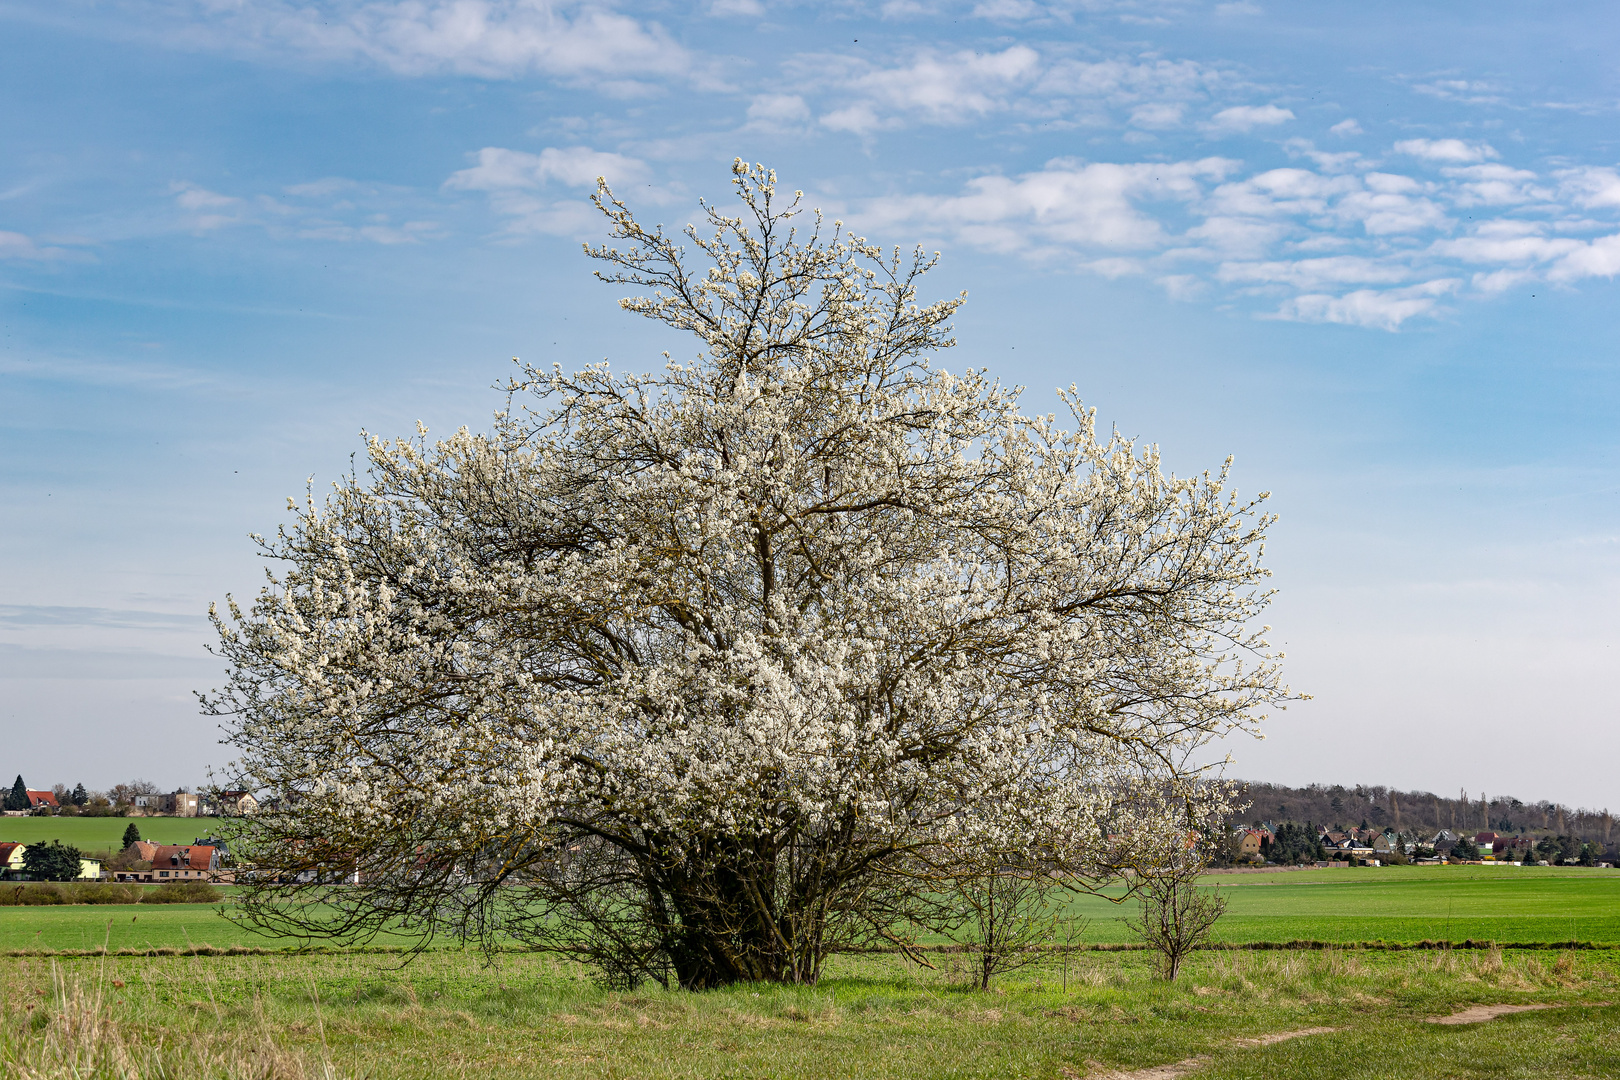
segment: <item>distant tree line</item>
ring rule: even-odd
[[[158,794],[161,790],[155,783],[141,778],[117,784],[105,790],[90,790],[81,782],[71,787],[62,783],[53,784],[49,789],[56,800],[58,813],[67,816],[123,816],[138,796]],[[48,789],[31,787],[19,773],[12,785],[0,797],[0,807],[7,811],[27,811],[31,809],[29,790],[42,791]]]
[[[1471,837],[1481,831],[1536,837],[1569,837],[1577,856],[1582,844],[1594,845],[1607,851],[1616,840],[1615,817],[1606,809],[1577,808],[1546,800],[1530,802],[1507,795],[1472,795],[1464,789],[1455,796],[1443,796],[1427,791],[1403,791],[1378,785],[1313,785],[1299,787],[1248,781],[1242,785],[1249,807],[1236,816],[1233,823],[1310,822],[1336,830],[1357,828],[1387,830],[1431,838],[1442,830]]]
[[[1540,859],[1556,865],[1590,865],[1620,857],[1620,842],[1610,810],[1590,810],[1548,800],[1528,802],[1508,795],[1471,797],[1465,790],[1452,799],[1429,792],[1406,792],[1377,785],[1310,784],[1308,788],[1248,781],[1240,786],[1248,806],[1230,819],[1232,829],[1269,824],[1273,839],[1265,840],[1260,855],[1273,863],[1300,863],[1328,858],[1319,830],[1388,832],[1416,842],[1418,855],[1452,855],[1457,858],[1478,858],[1489,853],[1473,841],[1481,831],[1526,841]],[[1232,836],[1226,861],[1235,860],[1239,836]]]

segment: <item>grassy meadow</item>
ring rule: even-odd
[[[43,843],[58,840],[86,851],[116,851],[122,848],[121,838],[129,824],[134,823],[145,840],[166,844],[188,844],[197,838],[217,832],[225,819],[214,817],[184,818],[173,817],[81,817],[0,817],[0,842]]]
[[[0,958],[5,999],[0,1074],[59,1077],[127,1075],[98,1062],[149,1055],[141,1076],[297,1077],[796,1078],[893,1077],[1051,1078],[1102,1077],[1202,1058],[1186,1071],[1155,1076],[1457,1078],[1620,1076],[1620,1005],[1616,953],[1469,950],[1424,952],[1209,952],[1198,955],[1175,985],[1156,981],[1142,953],[1087,953],[1018,974],[982,993],[970,987],[960,969],[919,970],[888,956],[840,957],[814,988],[740,986],[696,995],[650,988],[628,993],[601,990],[580,973],[533,954],[510,955],[488,968],[468,953],[432,952],[403,967],[388,955]],[[1439,1026],[1424,1021],[1479,1003],[1558,1006],[1468,1026]],[[1330,1029],[1265,1046],[1265,1037],[1309,1029]]]
[[[1000,1077],[1121,1079],[1378,1077],[1421,1078],[1620,1077],[1620,949],[1203,951],[1173,986],[1154,979],[1148,955],[1138,951],[1053,954],[981,992],[970,985],[966,955],[934,952],[930,971],[891,955],[836,956],[815,988],[740,986],[707,993],[603,991],[580,969],[534,953],[504,953],[491,966],[475,953],[444,947],[414,958],[366,952],[153,956],[50,956],[59,950],[293,945],[256,937],[220,917],[220,905],[0,907],[0,951],[27,950],[0,960],[0,1076],[285,1078],[546,1077]],[[1425,867],[1210,876],[1231,900],[1216,936],[1228,942],[1465,939],[1619,942],[1620,872],[1570,869]],[[1093,898],[1075,904],[1091,944],[1128,941],[1121,908]],[[1557,1006],[1454,1027],[1426,1022],[1478,1004]],[[1268,1044],[1272,1035],[1327,1029]]]

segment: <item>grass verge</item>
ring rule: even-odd
[[[969,988],[965,956],[937,954],[935,971],[918,970],[891,956],[838,956],[818,987],[739,986],[709,993],[603,991],[577,970],[531,954],[509,954],[488,968],[467,953],[429,953],[406,965],[395,955],[0,959],[11,1059],[42,1060],[50,1033],[86,1029],[66,1001],[96,1002],[94,1013],[133,1049],[160,1047],[214,1057],[207,1075],[422,1077],[983,1077],[1086,1077],[1202,1058],[1192,1075],[1218,1077],[1412,1076],[1497,1077],[1620,1075],[1620,1009],[1591,1005],[1620,999],[1614,952],[1465,951],[1200,953],[1174,986],[1156,982],[1141,953],[1120,951],[1060,955],[987,993]],[[1502,1003],[1560,1005],[1470,1027],[1444,1028],[1425,1021],[1469,1005]],[[274,1045],[281,1072],[231,1073],[229,1060],[252,1062],[263,1045]],[[1335,1031],[1272,1045],[1241,1044],[1267,1034],[1322,1027]]]

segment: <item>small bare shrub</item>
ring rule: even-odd
[[[994,976],[1030,966],[1042,958],[1042,946],[1051,943],[1057,934],[1059,910],[1052,897],[1059,883],[1042,867],[1004,863],[994,856],[962,865],[951,880],[962,922],[945,932],[955,940],[972,948],[972,978],[980,990],[988,990]]]
[[[1199,890],[1195,880],[1204,868],[1204,859],[1192,851],[1174,860],[1145,874],[1139,892],[1142,904],[1139,917],[1127,923],[1157,956],[1160,977],[1174,982],[1185,959],[1207,939],[1214,925],[1226,908],[1227,901],[1214,889]]]

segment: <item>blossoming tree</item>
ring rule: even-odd
[[[828,950],[942,917],[938,885],[970,851],[1090,888],[1129,867],[1150,867],[1184,842],[1187,817],[1216,811],[1225,791],[1202,777],[1195,751],[1214,737],[1251,728],[1288,695],[1256,619],[1269,599],[1259,558],[1268,516],[1227,491],[1227,473],[1167,476],[1154,449],[1099,436],[1070,388],[1072,430],[1019,411],[1015,394],[976,370],[953,374],[934,365],[960,298],[923,304],[917,286],[934,261],[872,246],[779,194],[773,172],[736,163],[737,215],[705,204],[703,225],[674,235],[646,227],[602,184],[596,197],[616,245],[588,249],[608,282],[631,287],[622,308],[697,337],[698,353],[645,376],[523,368],[490,432],[367,443],[368,465],[260,545],[281,567],[250,607],[214,617],[231,678],[204,706],[225,719],[243,785],[274,794],[242,840],[253,867],[245,916],[278,930],[359,940],[383,930],[520,942],[570,953],[624,983],[650,977],[696,989],[744,979],[815,981]]]

